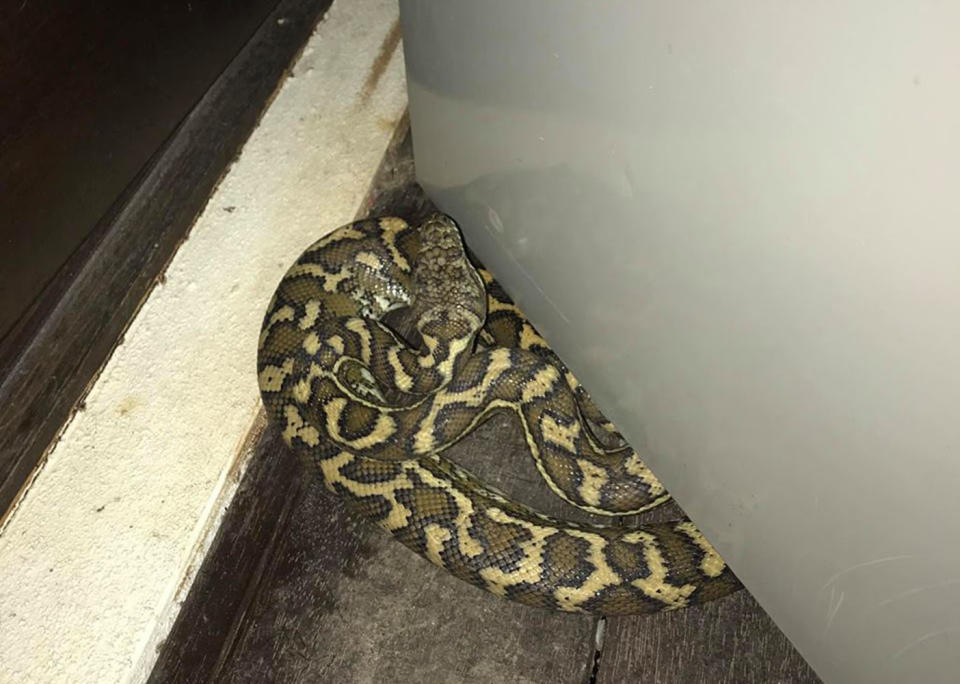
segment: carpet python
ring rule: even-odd
[[[281,427],[283,439],[332,490],[406,546],[457,577],[490,592],[532,606],[605,615],[634,614],[679,608],[725,596],[741,586],[714,548],[689,520],[626,526],[584,524],[550,518],[513,501],[445,458],[443,452],[496,411],[511,411],[521,424],[529,452],[550,489],[569,503],[591,513],[623,516],[647,510],[669,499],[662,485],[592,402],[589,396],[489,273],[470,264],[456,223],[437,213],[415,229],[399,218],[368,219],[343,226],[311,245],[284,275],[266,312],[259,341],[258,383],[269,417]],[[409,342],[382,320],[388,312],[407,307],[417,327]]]

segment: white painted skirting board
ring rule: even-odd
[[[151,294],[88,395],[85,409],[73,418],[0,535],[0,682],[112,682],[145,680],[232,493],[247,456],[243,444],[259,413],[254,352],[262,313],[280,276],[301,250],[320,235],[353,218],[407,102],[401,51],[394,43],[398,12],[394,0],[336,1],[309,42],[289,77],[170,265],[164,281]],[[379,74],[377,59],[384,45],[394,47],[385,70]]]

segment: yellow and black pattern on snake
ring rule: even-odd
[[[263,321],[258,358],[259,385],[269,416],[281,426],[286,443],[320,474],[328,487],[413,550],[462,579],[498,595],[549,609],[614,615],[677,608],[723,596],[740,585],[706,538],[687,520],[627,527],[586,525],[546,517],[504,497],[446,459],[442,453],[496,411],[511,411],[521,424],[529,452],[551,490],[575,506],[594,513],[624,515],[648,509],[668,498],[661,484],[594,405],[580,385],[488,273],[475,269],[468,260],[458,229],[449,218],[435,214],[416,230],[396,217],[362,221],[340,228],[308,248],[282,279]],[[418,339],[410,344],[381,320],[390,310],[409,307]]]
[[[572,373],[548,345],[546,341],[536,330],[489,271],[478,267],[478,272],[483,280],[487,291],[487,318],[478,338],[481,343],[488,346],[515,347],[529,350],[545,358],[558,367],[564,374],[565,380],[576,395],[578,406],[588,425],[596,426],[600,432],[596,435],[604,444],[626,444],[615,427],[598,409],[589,395]]]

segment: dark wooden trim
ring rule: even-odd
[[[300,475],[301,467],[292,452],[285,448],[275,428],[251,436],[256,441],[249,465],[215,538],[212,549],[219,549],[221,553],[211,553],[203,564],[172,629],[162,646],[149,682],[178,682],[183,684],[213,681],[224,665],[266,566],[273,557],[290,514],[301,498],[304,480]]]
[[[122,336],[125,329],[194,222],[227,167],[257,123],[288,68],[332,0],[283,0],[264,22],[91,236],[22,320],[0,343],[0,512],[6,511]]]

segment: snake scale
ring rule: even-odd
[[[368,219],[343,226],[310,246],[284,275],[267,310],[259,339],[258,378],[263,402],[286,442],[331,489],[409,548],[455,576],[492,593],[533,606],[606,615],[633,614],[679,608],[725,596],[741,585],[709,542],[689,520],[627,526],[583,524],[546,517],[504,496],[446,458],[442,453],[496,411],[511,411],[521,424],[529,452],[550,489],[572,505],[597,514],[626,515],[652,508],[669,498],[662,485],[595,406],[589,396],[489,273],[471,265],[455,222],[437,213],[415,229],[399,218]],[[387,313],[407,306],[417,328],[410,342],[382,321]]]

